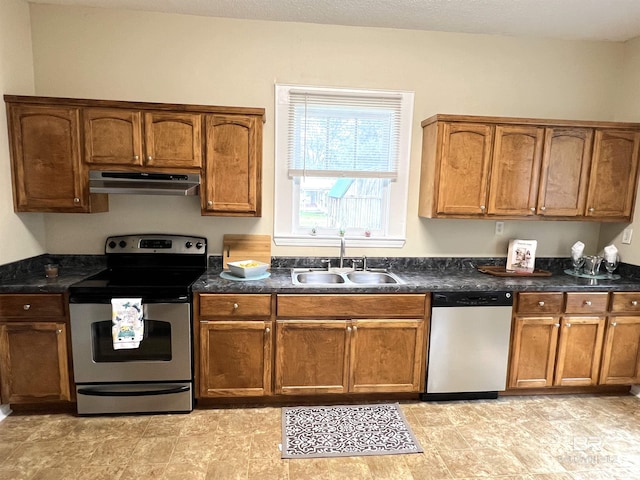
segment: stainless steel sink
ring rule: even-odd
[[[344,272],[335,272],[323,270],[303,269],[292,269],[291,275],[293,284],[320,285],[326,285],[350,287],[372,285],[394,285],[404,283],[397,276],[389,272],[358,271]]]

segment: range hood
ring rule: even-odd
[[[193,196],[199,194],[200,174],[135,172],[96,171],[92,169],[89,176],[91,193],[123,194]]]

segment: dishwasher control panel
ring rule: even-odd
[[[513,305],[513,293],[502,291],[487,291],[483,292],[436,292],[432,293],[432,307],[438,307],[493,306],[509,306]]]

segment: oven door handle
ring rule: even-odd
[[[189,391],[191,386],[185,385],[181,385],[168,388],[163,388],[155,390],[128,390],[124,391],[120,390],[110,390],[103,388],[96,389],[94,388],[79,388],[76,393],[89,396],[114,397],[135,396],[149,396],[156,395],[175,394]]]

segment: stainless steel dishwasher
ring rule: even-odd
[[[507,371],[513,298],[512,292],[440,292],[432,294],[432,307],[426,383],[426,393],[420,397],[424,400],[439,400],[497,398],[498,392],[506,389]]]

